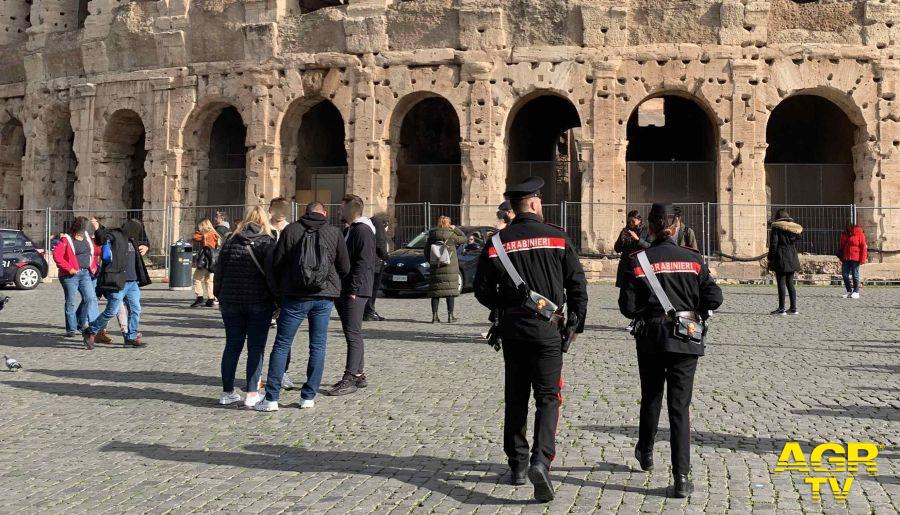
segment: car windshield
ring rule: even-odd
[[[491,228],[487,227],[464,226],[459,228],[465,235],[477,234],[476,240],[479,245],[483,244],[482,240]],[[405,248],[418,249],[424,249],[427,242],[428,236],[428,231],[424,231],[418,235],[405,245]]]
[[[428,232],[422,232],[417,236],[407,243],[405,247],[408,248],[419,249],[423,249],[427,241],[428,236]]]

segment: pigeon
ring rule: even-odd
[[[22,369],[22,366],[17,360],[6,355],[4,355],[6,368],[7,367],[10,371],[14,371],[18,369]]]

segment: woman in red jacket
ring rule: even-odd
[[[68,232],[62,235],[59,242],[53,249],[53,258],[58,268],[59,280],[64,290],[65,306],[66,337],[78,336],[80,330],[99,315],[98,303],[92,278],[98,273],[99,257],[99,247],[95,246],[87,233],[88,219],[78,216],[71,225]],[[75,305],[76,293],[81,293],[81,302],[77,310]]]
[[[867,246],[866,237],[860,226],[852,223],[841,235],[839,245],[842,264],[842,274],[846,292],[842,297],[856,299],[860,298],[859,289],[860,282],[859,277],[859,271],[860,265],[867,262]]]

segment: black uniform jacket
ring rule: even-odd
[[[723,302],[722,290],[712,280],[700,254],[692,249],[678,246],[671,238],[655,240],[645,252],[663,289],[667,294],[676,311],[694,311],[705,317],[708,310],[716,310]],[[638,352],[647,353],[664,351],[698,355],[703,355],[705,345],[685,342],[670,336],[668,325],[650,319],[666,315],[660,303],[653,293],[637,259],[638,251],[630,255],[619,297],[619,307],[622,314],[629,318],[646,321],[636,337]]]
[[[568,311],[579,314],[580,324],[576,332],[582,332],[588,301],[584,272],[574,248],[561,228],[544,223],[538,215],[530,213],[517,214],[513,222],[499,232],[504,247],[512,263],[529,288],[550,299],[559,306],[566,304]],[[499,329],[501,338],[543,341],[560,341],[559,328],[534,316],[514,309],[521,308],[522,298],[512,280],[503,267],[489,239],[479,259],[474,282],[474,293],[479,302],[490,309],[513,310],[502,315]]]

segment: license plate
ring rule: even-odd
[[[392,278],[393,282],[407,282],[408,279],[406,275],[393,275]]]

